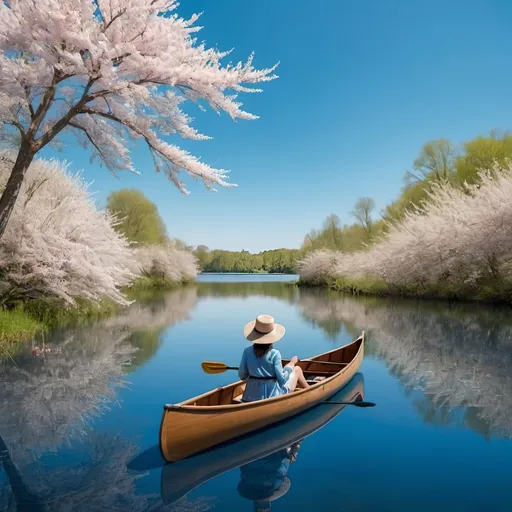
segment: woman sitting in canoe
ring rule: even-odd
[[[242,401],[247,402],[260,400],[278,396],[294,391],[297,385],[304,388],[309,386],[300,367],[296,366],[299,357],[294,356],[288,364],[283,367],[281,355],[279,351],[273,348],[273,344],[283,337],[286,329],[281,325],[275,323],[273,317],[269,315],[259,315],[255,320],[248,323],[244,329],[244,334],[247,340],[254,344],[246,348],[243,353],[238,373],[241,380],[248,379]]]

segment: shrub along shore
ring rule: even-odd
[[[465,300],[512,304],[512,160],[512,136],[497,137],[493,134],[487,138],[481,137],[465,144],[465,152],[455,158],[447,141],[434,141],[426,144],[419,158],[415,162],[416,180],[406,185],[400,198],[386,208],[381,221],[374,223],[368,213],[359,211],[360,224],[341,228],[331,219],[320,232],[306,240],[305,249],[311,248],[298,264],[301,285],[324,286],[347,293],[432,299]],[[351,246],[347,247],[345,238],[350,233],[354,234],[356,227],[365,238],[356,249],[353,237]]]
[[[172,288],[193,280],[198,272],[197,258],[181,242],[169,239],[165,231],[165,225],[154,204],[136,190],[120,190],[109,195],[106,211],[100,211],[92,200],[88,188],[79,174],[69,174],[65,165],[54,160],[35,160],[29,168],[7,228],[0,242],[0,343],[7,344],[26,339],[57,326],[85,322],[112,314],[129,305],[140,293]],[[5,152],[0,155],[0,192],[5,185],[12,163],[11,154]]]

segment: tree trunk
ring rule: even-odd
[[[21,147],[5,188],[0,199],[0,239],[1,239],[5,231],[9,219],[14,207],[22,184],[27,170],[33,160],[35,153],[27,143],[22,143]]]
[[[17,468],[12,461],[7,447],[1,436],[0,439],[0,468],[3,466],[8,478],[12,492],[15,498],[18,512],[43,512],[46,510],[39,497],[30,490],[24,482],[22,476]]]

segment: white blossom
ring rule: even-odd
[[[201,141],[208,138],[191,127],[191,118],[180,109],[183,101],[204,102],[217,111],[225,111],[232,119],[257,119],[255,115],[243,111],[236,95],[242,92],[261,92],[250,85],[273,80],[276,66],[260,70],[253,68],[253,54],[243,63],[221,65],[221,61],[230,53],[207,47],[193,36],[201,27],[194,25],[199,16],[186,20],[176,14],[178,2],[174,0],[11,0],[0,3],[0,123],[11,129],[13,134],[29,142],[29,151],[36,151],[54,140],[62,131],[71,130],[79,136],[82,142],[91,146],[96,157],[112,171],[134,169],[125,139],[142,140],[149,146],[156,169],[164,172],[183,192],[187,192],[179,176],[181,169],[210,187],[215,185],[232,186],[226,182],[228,171],[210,167],[163,137],[176,135]]]
[[[490,171],[481,173],[481,183],[460,189],[444,184],[434,184],[428,202],[417,211],[407,213],[403,221],[390,226],[388,234],[365,251],[350,253],[338,253],[329,257],[325,251],[309,254],[300,264],[301,280],[312,282],[325,282],[328,278],[353,277],[373,277],[382,279],[391,286],[426,285],[443,281],[472,286],[481,278],[491,275],[505,283],[512,281],[512,164],[500,169],[496,164]]]
[[[28,171],[6,231],[0,242],[0,273],[3,279],[12,285],[16,294],[22,297],[50,296],[59,298],[72,305],[77,297],[95,300],[107,297],[121,304],[129,304],[120,292],[120,288],[131,283],[135,276],[129,269],[134,267],[133,253],[127,240],[114,229],[114,220],[109,213],[97,210],[88,190],[88,186],[81,178],[80,174],[70,174],[65,165],[53,160],[34,160]],[[4,153],[0,159],[0,188],[10,172],[9,153]]]
[[[149,277],[155,277],[174,282],[185,282],[193,280],[198,275],[198,266],[196,258],[192,253],[169,244],[166,246],[143,246],[134,249],[134,256],[135,262],[133,270],[136,274],[140,274]]]

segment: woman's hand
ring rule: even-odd
[[[294,367],[298,362],[298,358],[297,356],[293,356],[289,362],[293,364]]]

